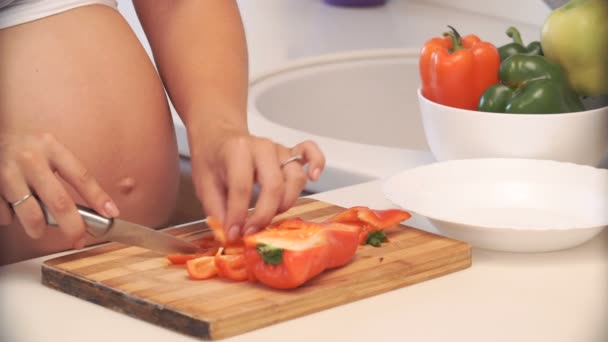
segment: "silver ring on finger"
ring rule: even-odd
[[[303,156],[301,155],[296,155],[287,159],[281,163],[280,168],[282,169],[288,164],[295,161],[300,162],[303,160]]]
[[[24,196],[16,201],[10,203],[10,206],[14,209],[18,206],[23,203],[31,197],[34,196],[30,193],[28,193],[28,194]]]

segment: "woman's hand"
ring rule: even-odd
[[[228,240],[233,241],[244,235],[252,234],[268,225],[274,216],[289,209],[298,198],[308,179],[314,181],[318,180],[325,165],[325,158],[316,144],[310,141],[303,142],[291,148],[286,147],[264,138],[260,138],[238,131],[225,131],[220,133],[216,131],[213,137],[207,137],[204,143],[191,147],[191,157],[193,172],[193,179],[198,197],[202,202],[207,215],[216,217],[223,221]],[[256,182],[259,186],[259,193],[253,214],[247,218],[249,204],[252,196],[253,187]],[[282,165],[285,161],[294,156],[301,156],[302,160],[295,160]],[[303,169],[305,164],[308,164],[307,170]]]
[[[251,233],[266,226],[276,214],[289,208],[296,200],[308,179],[317,180],[324,166],[324,156],[313,142],[304,142],[290,149],[266,139],[251,136],[247,130],[247,95],[249,82],[247,46],[237,1],[151,1],[139,0],[134,4],[153,51],[156,64],[172,103],[188,131],[194,184],[207,214],[222,219],[227,228],[227,237],[233,240],[244,234]],[[253,187],[257,183],[260,187],[259,196],[253,214],[247,218]],[[281,163],[293,156],[302,154],[302,163],[290,162],[281,168]],[[303,165],[307,163],[309,167],[305,173]]]
[[[75,248],[82,248],[85,243],[85,223],[77,212],[75,203],[62,183],[61,180],[72,186],[91,207],[103,215],[109,217],[116,217],[119,213],[117,207],[87,170],[67,148],[60,143],[50,134],[43,134],[39,136],[21,136],[0,134],[0,225],[7,225],[11,223],[15,214],[27,235],[34,239],[40,238],[44,235],[47,225],[41,208],[34,198],[30,197],[15,205],[11,205],[31,194],[35,193],[53,215],[64,233],[73,243]]]

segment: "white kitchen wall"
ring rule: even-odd
[[[247,34],[252,75],[277,67],[289,60],[312,55],[357,49],[378,48],[418,47],[429,37],[442,34],[448,24],[454,25],[464,34],[474,32],[486,39],[502,44],[509,40],[504,34],[505,25],[517,25],[521,30],[525,41],[538,39],[539,29],[550,12],[549,7],[541,0],[390,0],[386,6],[376,8],[356,9],[343,8],[327,5],[321,0],[238,0]],[[119,0],[119,9],[149,52],[149,47],[130,0]],[[478,15],[478,20],[470,20],[471,15]]]

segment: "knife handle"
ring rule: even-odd
[[[76,205],[78,212],[83,219],[87,226],[87,232],[94,237],[100,237],[105,235],[109,230],[113,223],[113,218],[107,218],[102,216],[92,209],[80,205]],[[58,224],[51,212],[48,209],[42,202],[40,199],[36,198],[43,212],[46,221],[49,226],[57,227]]]

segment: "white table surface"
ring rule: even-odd
[[[236,336],[224,341],[404,341],[545,342],[608,342],[608,229],[585,245],[565,251],[536,254],[518,254],[473,250],[473,264],[471,268],[438,278]],[[171,331],[45,287],[40,282],[40,263],[58,254],[0,268],[0,341],[23,342],[28,341],[90,341],[193,341],[197,339]],[[381,193],[379,180],[315,195],[312,197],[345,206],[364,205],[376,208],[392,207]],[[431,230],[427,221],[414,216],[408,223],[413,226]]]

